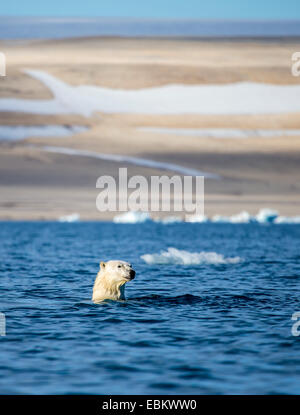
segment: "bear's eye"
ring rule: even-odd
[[[118,268],[121,268],[121,265],[118,265]]]

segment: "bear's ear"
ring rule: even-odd
[[[106,266],[105,262],[101,261],[100,263],[100,267],[101,269],[105,269],[105,264]]]

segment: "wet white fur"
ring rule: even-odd
[[[117,300],[125,300],[125,283],[130,281],[130,271],[132,271],[131,264],[123,261],[119,261],[115,261],[101,262],[99,271],[96,278],[93,289],[93,295],[92,300],[96,303],[100,302],[106,299]]]

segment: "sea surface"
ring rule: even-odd
[[[202,37],[206,38],[251,37],[296,37],[300,36],[300,20],[210,20],[188,19],[149,19],[117,18],[68,18],[8,17],[0,17],[0,39],[43,39],[96,36],[153,37]]]
[[[0,337],[0,394],[257,394],[298,394],[300,390],[300,337],[292,335],[292,314],[300,310],[299,298],[300,260],[300,225],[222,224],[209,223],[199,224],[176,223],[167,225],[150,222],[140,224],[28,222],[0,222],[0,310],[6,316],[6,336]],[[135,280],[126,285],[127,300],[122,302],[109,301],[96,305],[91,302],[92,287],[100,261],[119,259],[131,262],[137,273]],[[176,255],[172,263],[172,252],[180,252],[186,265],[179,263]],[[162,263],[163,255],[154,255],[169,249],[169,254],[167,263]]]

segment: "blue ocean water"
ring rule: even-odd
[[[292,335],[292,314],[300,309],[299,299],[300,259],[299,243],[300,225],[218,224],[189,224],[181,223],[166,225],[151,222],[142,224],[82,223],[18,223],[0,222],[0,296],[1,300],[0,311],[6,315],[6,337],[0,337],[0,394],[145,394],[149,393],[184,394],[298,394],[300,390],[300,338]],[[126,285],[126,302],[111,302],[95,305],[90,301],[93,283],[101,260],[122,259],[132,263],[137,272],[136,279]],[[150,265],[141,260],[141,255],[164,251],[169,247],[192,252],[217,252],[226,258],[239,257],[243,259],[237,263],[185,265]]]
[[[219,37],[223,38],[230,37],[296,37],[300,36],[300,20],[210,20],[188,19],[158,19],[116,18],[67,18],[7,17],[0,17],[0,39],[43,39],[94,36],[156,37]]]

